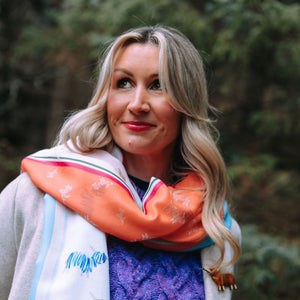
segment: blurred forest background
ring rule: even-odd
[[[300,5],[298,1],[274,0],[114,0],[0,0],[0,190],[19,173],[20,162],[23,157],[42,148],[51,146],[56,134],[66,117],[72,112],[86,106],[92,94],[98,71],[97,62],[103,51],[114,37],[129,28],[158,23],[173,26],[187,35],[199,50],[205,62],[208,80],[211,103],[222,111],[216,124],[221,133],[219,145],[225,158],[233,189],[231,203],[234,215],[243,228],[243,254],[239,267],[238,282],[239,288],[233,299],[295,299],[299,297],[299,281],[300,269],[299,248],[300,244],[299,231],[299,174],[300,92]]]

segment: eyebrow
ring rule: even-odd
[[[131,76],[133,76],[133,74],[127,70],[123,68],[117,68],[113,70],[114,74],[116,72],[123,72],[128,75]],[[151,74],[150,77],[150,78],[159,77],[159,74],[157,73],[153,73],[155,74]]]

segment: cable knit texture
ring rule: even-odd
[[[111,299],[139,299],[152,300],[175,299],[195,300],[196,299],[205,300],[203,277],[201,266],[200,251],[177,253],[164,251],[147,248],[139,243],[129,243],[110,236],[108,239],[108,244],[110,279],[110,289]]]

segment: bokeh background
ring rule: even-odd
[[[222,111],[216,124],[221,133],[219,145],[225,159],[232,185],[232,197],[230,201],[234,215],[241,225],[243,233],[243,255],[240,261],[238,275],[239,289],[234,294],[234,299],[297,299],[300,293],[299,282],[300,269],[299,248],[300,244],[299,231],[299,174],[300,92],[300,5],[298,1],[280,0],[149,0],[0,0],[0,191],[18,174],[20,162],[24,156],[53,144],[57,132],[69,114],[86,106],[92,94],[98,72],[97,63],[102,52],[113,38],[127,29],[138,26],[160,24],[170,25],[180,30],[188,36],[200,52],[205,62],[211,103]]]

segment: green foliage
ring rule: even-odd
[[[281,240],[265,234],[260,233],[255,226],[244,226],[242,229],[243,240],[242,251],[242,256],[239,264],[237,277],[238,281],[238,289],[233,298],[234,299],[253,300],[251,299],[262,300],[272,300],[297,299],[300,291],[299,283],[300,269],[300,252],[298,247],[288,245]]]
[[[0,153],[0,167],[3,172],[12,173],[13,173],[17,172],[15,171],[20,169],[20,164],[21,158],[19,157],[8,157],[2,153],[2,150]]]
[[[114,37],[127,29],[139,26],[153,25],[160,23],[177,27],[189,33],[192,39],[199,43],[199,39],[205,43],[204,36],[209,39],[208,30],[199,15],[188,2],[181,0],[174,1],[168,0],[155,0],[150,2],[146,0],[136,0],[124,1],[120,0],[108,1],[97,1],[69,0],[64,2],[64,9],[60,9],[56,10],[52,9],[47,10],[47,17],[49,26],[46,28],[39,28],[34,24],[30,25],[23,30],[21,37],[22,42],[16,45],[15,52],[20,59],[22,54],[31,54],[34,60],[41,53],[45,52],[47,47],[50,54],[57,56],[64,52],[74,52],[80,55],[86,54],[85,59],[94,58],[100,54],[99,49],[103,48]],[[183,14],[190,15],[186,21],[182,17]]]
[[[256,182],[260,179],[265,177],[271,174],[275,167],[277,162],[276,157],[268,154],[261,154],[254,158],[248,157],[242,157],[236,156],[232,157],[232,164],[228,168],[228,173],[229,177],[234,184],[238,184],[240,175],[249,175],[252,180]]]
[[[276,167],[292,168],[299,169],[299,152],[297,142],[300,131],[298,119],[300,92],[299,86],[296,82],[300,82],[300,29],[299,25],[300,13],[300,4],[286,4],[280,1],[274,0],[263,1],[259,0],[252,1],[242,0],[233,1],[227,0],[207,1],[206,10],[209,14],[208,25],[214,29],[215,35],[215,40],[210,51],[211,55],[209,60],[215,73],[215,81],[218,87],[218,92],[212,96],[214,103],[223,108],[225,118],[220,127],[223,137],[221,144],[227,155],[232,157],[239,156],[245,160],[248,156],[257,161],[261,153],[265,153],[277,161]],[[235,165],[234,161],[228,160],[229,165]]]

